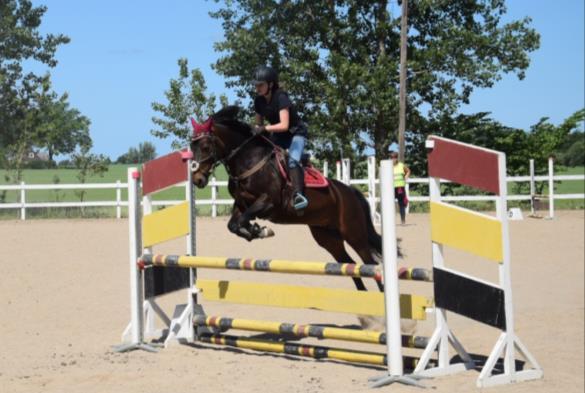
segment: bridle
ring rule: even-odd
[[[219,164],[223,164],[230,176],[229,163],[235,157],[245,145],[257,136],[253,135],[249,137],[237,147],[231,151],[228,155],[223,158],[219,156],[216,142],[221,145],[221,149],[225,151],[226,147],[224,142],[217,136],[210,132],[205,132],[191,139],[191,143],[192,143],[206,139],[211,139],[212,152],[205,158],[198,160],[193,159],[191,163],[191,172],[197,172],[203,163],[210,160],[214,160],[209,172],[213,172]]]
[[[218,155],[218,150],[215,141],[218,141],[222,146],[225,150],[225,145],[221,139],[211,133],[205,133],[193,138],[192,139],[191,144],[200,141],[204,139],[211,139],[212,152],[206,157],[202,159],[197,160],[197,154],[194,153],[193,159],[191,165],[191,172],[193,173],[197,172],[200,168],[201,164],[210,160],[214,161],[209,172],[213,172],[218,165],[223,161]]]
[[[193,154],[193,159],[191,163],[191,172],[194,173],[200,170],[202,163],[212,160],[213,162],[206,176],[215,170],[219,164],[223,164],[229,177],[237,180],[241,180],[251,175],[260,169],[272,156],[274,152],[265,157],[257,164],[253,167],[249,169],[239,176],[233,175],[230,171],[229,162],[251,141],[258,135],[252,135],[225,156],[226,146],[224,141],[215,134],[212,129],[213,122],[211,118],[203,124],[196,123],[194,119],[190,119],[193,126],[194,135],[191,140],[191,144],[201,141],[205,139],[209,139],[212,147],[212,152],[207,157],[197,160],[195,154]],[[269,139],[262,135],[259,135],[273,146],[276,146]],[[218,145],[220,146],[224,156],[222,158],[219,153]]]

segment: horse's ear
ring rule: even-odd
[[[209,118],[202,124],[197,123],[194,119],[194,118],[191,117],[190,119],[193,130],[193,138],[197,137],[203,134],[212,132],[211,128],[213,123],[211,118]]]

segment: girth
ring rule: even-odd
[[[238,181],[238,182],[245,179],[249,177],[258,171],[273,157],[275,153],[275,149],[269,154],[267,155],[261,160],[249,169],[245,171],[241,174],[238,177],[234,176],[234,180]]]

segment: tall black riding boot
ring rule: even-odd
[[[308,201],[304,194],[304,178],[303,169],[298,166],[290,169],[290,173],[292,182],[293,190],[293,195],[291,203],[295,210],[299,210],[303,209],[308,205]]]

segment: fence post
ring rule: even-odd
[[[121,184],[120,180],[117,180],[116,183],[116,218],[119,219],[121,218]]]
[[[535,202],[536,197],[535,192],[535,178],[534,163],[534,159],[530,159],[529,162],[530,187],[530,199],[531,211],[531,215],[534,216],[536,211]]]
[[[211,183],[211,192],[212,216],[214,219],[217,215],[217,204],[216,206],[217,191],[218,187],[216,183],[216,178],[212,176]]]
[[[328,177],[328,161],[325,160],[323,164],[323,173],[325,177]]]
[[[342,175],[342,180],[346,185],[350,185],[351,177],[351,167],[350,160],[349,158],[346,158],[342,159],[342,170],[341,177]]]
[[[21,185],[20,195],[21,209],[21,220],[26,220],[26,199],[25,186],[25,182],[21,181],[20,185]]]
[[[341,181],[341,163],[340,161],[336,161],[336,180]]]
[[[553,219],[554,217],[554,161],[552,155],[548,160],[548,174],[549,196],[549,219]]]

